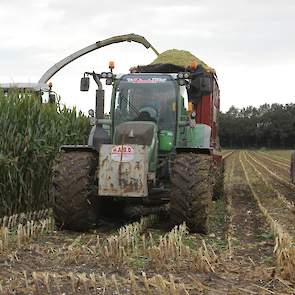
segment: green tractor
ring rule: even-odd
[[[148,214],[154,210],[164,206],[169,207],[171,224],[179,224],[185,222],[191,232],[208,233],[208,220],[212,199],[220,197],[223,190],[223,167],[218,138],[217,117],[219,109],[219,90],[215,72],[206,70],[202,65],[185,68],[171,64],[158,64],[133,68],[129,74],[115,75],[111,63],[110,71],[100,73],[86,72],[81,80],[81,91],[88,91],[91,76],[99,87],[96,91],[96,111],[89,110],[92,127],[87,146],[62,146],[56,160],[53,179],[53,192],[55,200],[54,213],[58,225],[62,228],[76,230],[85,230],[95,226],[109,211],[118,216],[124,212],[134,212],[139,210],[140,214]],[[104,91],[102,85],[102,80],[112,87],[110,117],[104,118]]]

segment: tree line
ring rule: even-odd
[[[264,104],[257,108],[252,106],[240,109],[233,106],[226,112],[219,114],[219,133],[221,146],[229,148],[258,148],[262,147],[269,148],[295,148],[295,104],[291,103],[286,105],[276,103],[274,104]]]

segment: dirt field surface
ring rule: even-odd
[[[8,217],[0,220],[0,294],[233,294],[295,294],[295,260],[294,239],[295,233],[294,212],[295,186],[289,182],[289,162],[284,153],[277,152],[227,151],[222,154],[225,158],[225,197],[214,203],[211,214],[210,233],[206,236],[188,233],[185,224],[170,229],[168,217],[162,216],[149,216],[137,221],[123,224],[105,223],[94,231],[81,233],[56,230],[50,210]]]
[[[259,150],[258,152],[262,154],[267,155],[273,158],[273,159],[280,160],[282,162],[289,163],[291,158],[291,153],[294,151],[292,150]]]

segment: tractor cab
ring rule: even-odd
[[[156,123],[160,130],[169,130],[174,132],[176,125],[176,110],[178,85],[171,75],[147,74],[128,74],[119,79],[114,88],[113,95],[113,110],[114,108],[113,119],[114,127],[123,122],[130,121],[152,121]]]
[[[129,74],[121,77],[115,84],[113,89],[112,104],[112,115],[113,137],[114,144],[138,144],[147,145],[149,149],[155,151],[156,147],[161,152],[167,152],[171,151],[175,144],[175,138],[177,118],[177,103],[179,95],[179,87],[176,80],[171,75],[161,74]]]
[[[112,143],[115,145],[141,145],[146,147],[148,158],[148,170],[151,174],[156,172],[161,154],[169,152],[175,147],[175,139],[177,119],[177,105],[179,94],[179,87],[177,82],[172,75],[164,74],[150,74],[127,74],[118,79],[114,84],[112,99],[112,132],[113,138]]]

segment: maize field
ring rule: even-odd
[[[7,95],[0,91],[0,128],[1,132],[0,139],[0,216],[9,215],[26,211],[31,211],[48,208],[51,202],[49,190],[51,181],[51,169],[55,155],[60,145],[65,144],[82,144],[86,142],[89,131],[89,125],[87,117],[80,114],[74,109],[69,109],[58,104],[54,105],[48,105],[40,104],[33,94],[28,92],[20,93],[14,90]]]

